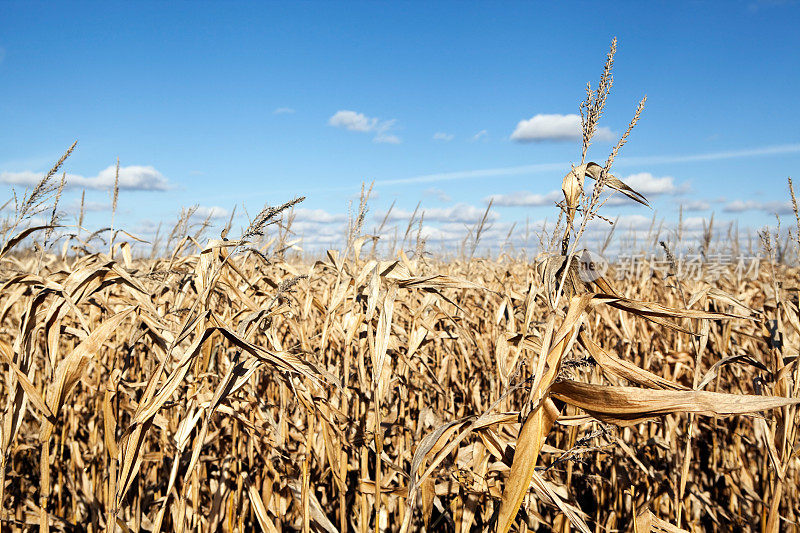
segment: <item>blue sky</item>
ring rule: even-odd
[[[308,197],[297,217],[297,230],[312,245],[334,244],[350,202],[364,181],[376,183],[367,230],[394,200],[398,227],[420,201],[431,241],[455,241],[494,196],[492,240],[503,237],[512,223],[555,218],[554,198],[570,162],[580,160],[580,147],[567,115],[576,114],[587,82],[596,83],[612,36],[618,39],[614,86],[602,124],[609,137],[622,132],[642,95],[649,96],[645,113],[616,165],[616,174],[639,185],[660,219],[675,221],[680,204],[695,223],[714,212],[716,219],[755,228],[773,222],[777,210],[788,225],[786,180],[800,165],[800,108],[795,103],[800,77],[800,3],[775,1],[690,2],[428,3],[416,2],[320,3],[0,3],[0,190],[9,193],[43,174],[76,138],[79,147],[65,166],[71,185],[64,202],[70,209],[84,188],[93,209],[86,224],[95,228],[107,225],[109,169],[119,156],[128,190],[121,192],[119,222],[147,239],[157,221],[173,222],[180,207],[196,204],[221,216],[237,205],[251,213],[301,194]],[[605,214],[639,226],[654,215],[652,210],[622,203],[607,206]],[[613,142],[599,140],[589,155],[603,162]]]

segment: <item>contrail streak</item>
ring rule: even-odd
[[[642,156],[621,158],[616,161],[614,165],[626,167],[641,165],[652,165],[709,161],[713,161],[764,156],[793,154],[800,153],[800,143],[792,144],[776,145],[756,148],[685,155]],[[529,174],[561,170],[568,171],[570,163],[565,161],[560,163],[546,163],[518,166],[459,171],[421,175],[405,178],[382,180],[376,180],[375,184],[382,186],[426,183]]]

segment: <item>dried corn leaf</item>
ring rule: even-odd
[[[696,413],[709,416],[743,414],[757,412],[792,405],[800,404],[800,399],[751,395],[731,394],[692,390],[681,391],[669,390],[659,390],[589,384],[564,379],[554,384],[551,389],[553,397],[570,404],[579,407],[600,420],[624,426],[636,424],[643,421],[668,414],[683,413]]]
[[[265,533],[277,533],[278,530],[268,515],[267,510],[257,489],[253,486],[247,473],[243,472],[241,475],[251,503],[259,524]]]
[[[633,200],[641,204],[649,207],[649,204],[644,196],[631,188],[619,179],[611,174],[605,174],[604,179],[604,185],[621,193]],[[603,169],[600,165],[594,162],[590,162],[575,168],[578,172],[583,171],[588,176],[596,180],[600,180]]]
[[[497,529],[498,533],[507,533],[513,524],[524,497],[530,487],[540,451],[549,432],[558,416],[559,412],[552,400],[547,399],[541,403],[539,407],[530,413],[523,424],[519,434],[510,473],[503,493],[502,500],[498,516]]]
[[[680,390],[687,390],[688,388],[643,369],[628,361],[623,360],[616,357],[606,350],[595,343],[586,335],[586,334],[581,333],[579,340],[581,344],[601,367],[604,371],[645,387],[655,389]]]
[[[326,515],[321,504],[312,490],[309,490],[307,494],[309,505],[310,517],[320,529],[328,533],[338,533],[336,528]],[[302,482],[298,479],[292,478],[287,483],[295,500],[299,505],[302,500]]]
[[[97,328],[66,357],[57,366],[54,373],[54,380],[48,387],[46,399],[47,405],[55,416],[57,416],[67,396],[77,383],[90,359],[96,355],[102,345],[120,325],[125,318],[137,308],[135,306],[131,306],[108,319]],[[52,424],[44,424],[40,436],[43,441],[47,440],[52,430]]]

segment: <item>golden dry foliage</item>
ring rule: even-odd
[[[647,206],[647,200],[610,173],[612,162],[642,112],[644,100],[604,167],[586,160],[586,151],[610,89],[614,42],[599,86],[582,105],[584,144],[582,159],[563,180],[564,199],[553,245],[561,254],[542,256],[536,264],[514,258],[472,259],[483,222],[464,261],[411,260],[401,251],[389,262],[361,253],[368,236],[360,236],[369,192],[363,193],[344,252],[331,251],[315,264],[287,257],[284,238],[254,247],[283,212],[302,199],[260,211],[238,241],[223,237],[202,245],[188,234],[190,211],[184,211],[169,238],[169,255],[136,260],[124,232],[112,230],[108,254],[94,252],[78,231],[59,254],[18,251],[22,243],[53,231],[55,224],[21,229],[47,197],[59,199],[48,183],[74,147],[18,206],[18,216],[4,228],[0,250],[0,519],[3,529],[51,531],[353,531],[616,531],[797,531],[800,518],[798,419],[800,396],[798,270],[777,264],[771,253],[754,279],[730,268],[715,280],[684,280],[672,269],[668,278],[644,268],[627,272],[622,278],[581,275],[577,245],[607,186]],[[586,175],[596,183],[589,194],[583,190]]]
[[[632,529],[634,517],[646,524],[675,523],[680,507],[685,529],[787,530],[798,519],[797,360],[800,327],[793,270],[780,267],[778,300],[766,267],[758,280],[738,282],[733,274],[716,283],[684,281],[693,306],[683,312],[680,293],[669,282],[649,274],[624,280],[615,296],[597,290],[576,296],[555,312],[532,265],[512,260],[418,264],[402,255],[395,262],[345,258],[334,252],[318,263],[282,262],[268,264],[251,254],[228,256],[229,242],[215,241],[203,251],[170,259],[117,262],[102,254],[50,259],[40,273],[33,272],[38,259],[7,258],[1,294],[3,522],[14,529],[40,524],[55,529],[247,531],[251,529],[348,531],[442,529],[464,531],[488,528],[576,527],[583,530]],[[687,413],[699,413],[690,447],[686,448],[689,427]]]

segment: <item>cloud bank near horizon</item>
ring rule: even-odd
[[[157,170],[151,166],[132,165],[119,168],[119,190],[167,191],[173,188],[169,181]],[[97,175],[89,177],[67,173],[66,176],[65,187],[71,189],[81,189],[108,190],[114,187],[116,176],[116,166],[112,165],[100,171]],[[45,173],[32,171],[10,172],[2,171],[0,175],[0,183],[29,187],[34,187],[44,177]]]

